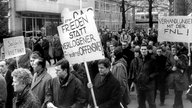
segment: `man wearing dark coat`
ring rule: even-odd
[[[136,62],[131,62],[135,64],[130,65],[135,67],[130,67],[130,73],[134,73],[135,75],[135,80],[137,91],[138,104],[139,104],[138,108],[146,108],[146,104],[145,102],[147,101],[149,105],[149,108],[156,108],[156,105],[154,99],[155,81],[155,76],[157,75],[156,68],[155,60],[152,56],[148,54],[147,46],[146,44],[142,44],[140,49],[141,53],[141,56],[133,60]],[[134,72],[131,72],[132,71]]]
[[[168,78],[169,80],[168,79],[168,84],[171,89],[174,89],[175,96],[174,101],[173,108],[181,108],[185,107],[183,105],[182,94],[183,96],[183,91],[187,90],[188,86],[188,80],[186,75],[187,75],[186,71],[188,63],[188,59],[186,55],[184,54],[178,55],[178,47],[174,45],[171,48],[171,50],[172,54],[170,58],[169,57],[166,63],[166,68],[167,70],[170,74]]]
[[[44,57],[44,53],[43,49],[39,43],[41,41],[39,40],[41,39],[33,38],[33,50],[31,51],[35,52],[33,51],[38,51],[41,55],[43,59]]]
[[[5,108],[5,105],[7,97],[7,91],[6,82],[3,76],[0,74],[0,108]]]
[[[47,60],[50,66],[51,64],[51,60],[50,62],[51,57],[49,55],[49,42],[46,37],[43,37],[42,41],[42,45],[41,43],[44,54],[44,58],[46,62]]]
[[[162,49],[161,47],[157,47],[156,54],[155,56],[156,60],[157,70],[158,74],[155,79],[156,79],[156,84],[155,97],[156,99],[157,90],[161,91],[160,92],[160,106],[163,106],[164,104],[165,99],[166,83],[167,83],[166,81],[168,74],[167,70],[166,72],[166,67],[167,57],[162,54]]]
[[[63,58],[63,53],[62,46],[60,42],[60,40],[58,36],[59,35],[55,35],[53,39],[52,45],[53,49],[53,54],[54,64],[57,64],[55,63]]]
[[[121,102],[124,108],[127,108],[128,103],[129,105],[130,99],[129,93],[128,80],[127,67],[127,63],[125,59],[123,57],[122,49],[119,45],[119,47],[116,47],[114,50],[114,60],[112,64],[112,69],[111,71],[115,78],[120,82],[121,88]]]
[[[45,103],[47,99],[46,100],[46,95],[50,92],[48,92],[50,88],[52,78],[47,72],[46,65],[44,60],[40,55],[38,52],[33,52],[31,56],[30,57],[30,63],[35,73],[33,77],[32,83],[31,85],[31,89],[32,93],[38,97],[41,103],[42,108],[46,107],[45,106]]]
[[[51,83],[51,87],[49,95],[46,95],[47,100],[48,99],[46,103],[47,107],[48,108],[83,108],[85,101],[86,101],[85,92],[83,88],[83,86],[80,80],[72,74],[70,72],[70,67],[69,63],[66,59],[62,59],[56,63],[56,68],[55,66],[57,77],[53,78],[52,82]]]
[[[94,87],[93,88],[95,94],[96,102],[99,108],[121,108],[120,104],[121,94],[120,92],[121,90],[119,81],[114,77],[110,71],[110,63],[109,59],[101,59],[103,60],[99,60],[98,64],[99,72],[96,76],[94,80],[93,85],[89,83],[88,84],[88,88]],[[93,108],[93,102],[91,96],[90,97],[90,104],[92,107]]]
[[[130,50],[128,41],[122,41],[121,44],[122,44],[123,54],[123,58],[126,60],[127,64],[127,73],[129,72],[129,70],[131,62],[134,58],[134,52]],[[129,87],[129,89],[132,83],[133,79],[128,79],[128,83]],[[129,75],[129,74],[126,75],[130,76]]]

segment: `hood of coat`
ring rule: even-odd
[[[114,62],[113,65],[115,65],[119,63],[125,64],[123,65],[126,67],[127,67],[127,63],[125,59],[124,58],[120,58],[120,59]]]

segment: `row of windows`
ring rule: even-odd
[[[26,18],[28,17],[24,18],[23,17],[22,21],[23,35],[27,37],[33,36],[37,36],[41,35],[40,33],[42,30],[43,27],[45,30],[45,34],[46,36],[55,35],[57,32],[57,25],[58,27],[60,23],[60,19],[53,19],[49,18],[51,19],[43,18]]]
[[[95,1],[95,10],[99,10],[108,11],[116,12],[120,12],[120,6],[116,4],[118,3],[103,2]]]

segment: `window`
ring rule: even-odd
[[[97,1],[95,1],[95,8],[96,10],[99,9],[99,2]]]
[[[26,31],[32,31],[32,18],[26,18]]]

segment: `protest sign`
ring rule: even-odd
[[[7,38],[3,39],[4,48],[5,58],[6,59],[7,59],[20,56],[25,54],[26,53],[25,49],[24,38],[23,36],[18,36],[16,37]]]
[[[85,14],[80,15],[74,19],[62,25],[58,26],[58,30],[63,51],[64,51],[64,55],[66,59],[68,59],[71,64],[80,63],[86,61],[91,61],[104,58],[104,55],[101,42],[96,26],[95,22],[93,18],[89,13],[85,13]]]
[[[63,23],[67,23],[71,21],[72,19],[76,19],[79,15],[83,15],[84,13],[88,13],[90,15],[94,16],[94,12],[92,7],[87,7],[89,8],[84,8],[80,10],[77,10],[71,11],[67,8],[64,8],[62,12],[61,11],[62,21]]]
[[[192,17],[188,16],[166,16],[164,17],[160,17],[158,21],[158,41],[162,42],[162,41],[179,42],[191,42],[192,36]]]

